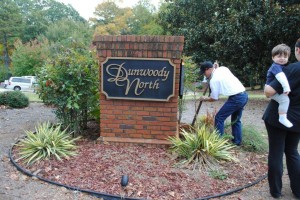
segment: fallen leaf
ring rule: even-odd
[[[10,177],[11,179],[16,181],[19,180],[19,176],[16,174],[14,173],[10,175]]]
[[[171,191],[172,192],[168,192],[169,195],[173,197],[175,196],[175,192]]]
[[[140,196],[142,193],[142,191],[138,191],[137,194],[137,196]]]

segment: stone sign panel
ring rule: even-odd
[[[175,76],[176,66],[171,63],[169,59],[141,58],[108,57],[102,64],[101,68],[101,92],[105,94],[108,99],[120,99],[152,101],[169,101],[170,98],[174,96],[175,84]]]

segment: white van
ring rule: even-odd
[[[35,81],[36,80],[32,78],[18,77],[11,77],[8,81],[8,86],[7,84],[6,89],[19,90],[33,90],[34,88],[33,89],[33,84]]]

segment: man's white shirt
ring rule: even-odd
[[[227,67],[222,66],[217,68],[212,72],[210,83],[210,87],[211,91],[210,97],[216,100],[219,98],[219,95],[229,96],[237,94],[242,92],[245,91],[245,87],[242,84],[237,77],[235,77],[232,73]]]

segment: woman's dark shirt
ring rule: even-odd
[[[284,67],[283,71],[286,75],[290,85],[291,91],[289,94],[290,101],[289,110],[288,108],[287,118],[293,123],[293,127],[289,128],[288,128],[283,125],[278,121],[279,117],[278,112],[278,104],[276,101],[272,100],[271,101],[268,105],[263,116],[263,120],[276,127],[300,133],[300,61],[295,63],[290,64],[286,67]],[[277,93],[281,94],[283,90],[281,84],[275,79],[276,80],[272,81],[269,85],[277,91]]]

